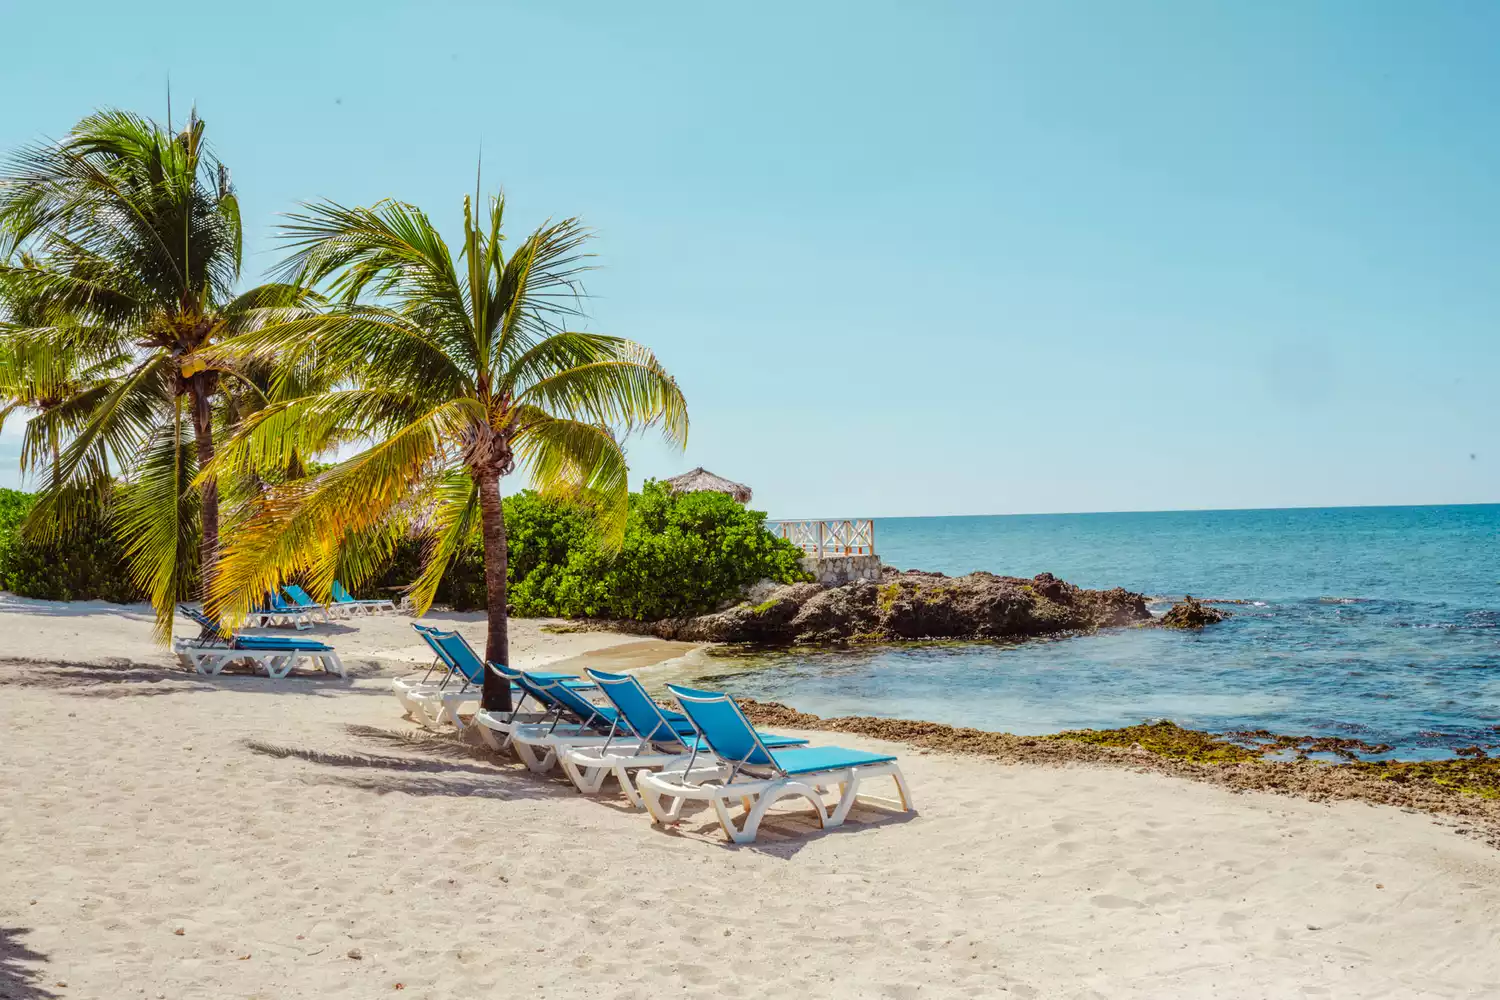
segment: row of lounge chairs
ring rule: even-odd
[[[319,620],[328,623],[335,619],[375,613],[384,610],[396,611],[396,605],[391,599],[355,599],[340,582],[335,580],[332,586],[332,600],[327,603],[318,603],[300,585],[290,584],[283,588],[284,596],[271,592],[251,610],[247,623],[250,627],[287,626],[301,630],[310,628]]]
[[[426,675],[395,679],[392,689],[409,715],[430,728],[474,726],[484,743],[498,751],[512,750],[533,771],[544,774],[559,765],[580,793],[598,795],[613,777],[628,800],[660,824],[676,824],[687,800],[706,801],[712,806],[726,835],[735,843],[753,842],[767,810],[781,799],[800,796],[812,806],[823,829],[842,825],[857,798],[911,811],[911,795],[895,756],[832,746],[809,747],[808,740],[758,731],[730,695],[668,684],[681,712],[661,706],[634,676],[589,669],[587,680],[564,674],[518,670],[482,660],[458,633],[413,625],[437,657]],[[486,668],[509,681],[515,710],[503,714],[478,707]],[[881,800],[859,795],[861,783],[884,775],[893,778],[899,800]],[[837,788],[838,799],[830,806],[823,796]],[[461,710],[473,705],[473,717],[465,724]],[[604,701],[588,698],[589,691],[597,692]]]

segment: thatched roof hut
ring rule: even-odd
[[[752,490],[748,486],[725,479],[700,467],[663,481],[674,492],[694,492],[705,491],[725,493],[741,504],[748,504],[752,498]]]

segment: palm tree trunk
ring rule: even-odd
[[[212,576],[217,564],[219,497],[216,481],[208,478],[202,486],[200,517],[202,532],[200,547],[200,594],[207,601]],[[189,381],[197,463],[200,470],[214,458],[214,443],[212,433],[212,417],[210,405],[210,388],[205,373],[197,373]]]
[[[499,477],[492,472],[478,474],[487,599],[487,621],[488,629],[485,660],[509,666],[507,568],[508,564],[507,539]],[[513,708],[509,682],[492,671],[486,670],[481,703],[485,709],[509,712]]]

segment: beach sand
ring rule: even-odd
[[[388,673],[426,659],[403,616],[315,630],[345,651],[354,679],[191,676],[151,643],[147,611],[0,600],[0,816],[0,997],[322,998],[543,996],[548,997],[1493,997],[1500,981],[1500,853],[1425,816],[1354,802],[1321,804],[1119,769],[996,764],[836,734],[839,744],[900,752],[919,810],[912,816],[859,808],[845,827],[823,833],[793,807],[773,815],[754,847],[730,847],[707,812],[692,813],[674,833],[656,828],[614,796],[595,800],[478,749],[420,735],[388,692]],[[553,635],[524,620],[513,624],[513,657],[520,666],[567,662],[640,667],[687,653],[690,647],[598,632]],[[483,623],[455,615],[462,629],[477,643]]]

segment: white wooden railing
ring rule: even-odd
[[[875,555],[873,520],[821,520],[773,521],[769,527],[773,532],[797,545],[807,554],[819,558],[835,556]]]

